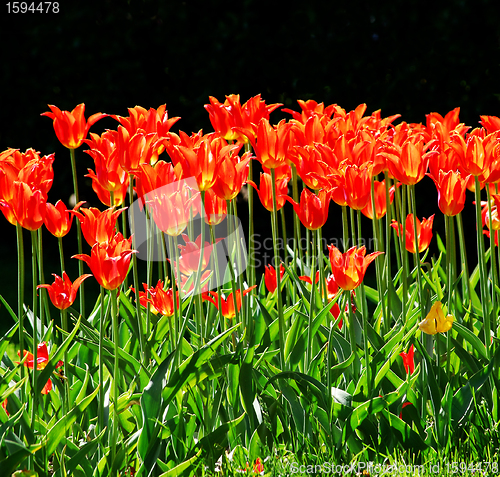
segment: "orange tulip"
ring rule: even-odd
[[[361,210],[366,207],[369,202],[371,202],[371,186],[372,170],[370,166],[363,166],[359,167],[355,165],[348,165],[345,169],[344,173],[340,181],[341,186],[344,188],[347,205],[354,210]]]
[[[297,147],[294,154],[289,157],[296,167],[298,174],[306,186],[314,190],[315,190],[325,187],[329,184],[326,177],[328,170],[328,166],[322,160],[320,151],[315,147],[305,146],[307,147]]]
[[[201,242],[201,233],[194,242],[190,241],[188,236],[184,234],[181,234],[185,242],[185,245],[177,245],[181,252],[179,259],[179,268],[182,274],[189,276],[193,273],[198,271],[201,254],[202,258],[201,271],[207,268],[213,248],[212,244],[206,241],[202,247]]]
[[[280,166],[286,163],[288,151],[290,144],[290,132],[291,124],[287,123],[283,120],[279,122],[277,126],[272,127],[267,119],[261,119],[258,125],[256,138],[248,132],[247,134],[254,149],[257,160],[264,166],[272,169]]]
[[[62,272],[62,279],[59,275],[53,274],[55,278],[53,285],[42,284],[37,286],[37,289],[42,288],[47,289],[51,301],[54,306],[59,309],[62,310],[66,309],[72,305],[75,300],[78,289],[81,284],[84,280],[93,275],[86,274],[79,277],[72,283],[65,271]]]
[[[240,95],[233,95],[226,96],[225,103],[220,103],[215,97],[209,96],[210,103],[204,106],[209,114],[211,124],[218,135],[228,141],[233,141],[248,142],[248,138],[237,128],[244,128],[248,131],[252,131],[255,136],[256,126],[262,118],[269,119],[269,114],[282,104],[276,104],[266,105],[259,94],[252,98],[242,105],[240,103]]]
[[[465,202],[465,192],[469,175],[467,178],[463,179],[460,172],[451,170],[447,172],[440,170],[437,178],[432,177],[436,185],[438,192],[438,205],[442,213],[448,216],[455,216],[463,210]]]
[[[92,178],[92,186],[102,203],[108,206],[117,206],[122,204],[128,191],[129,179],[129,174],[120,164],[116,149],[115,139],[113,131],[107,131],[100,137],[95,134],[91,134],[92,139],[84,141],[91,147],[86,152],[94,159],[95,171],[88,169],[89,174],[85,176]],[[113,204],[111,204],[111,196],[110,192],[113,192]]]
[[[465,174],[470,174],[479,178],[480,184],[487,181],[494,182],[498,180],[497,162],[499,150],[496,132],[485,136],[484,130],[480,129],[475,129],[468,135],[466,141],[461,135],[455,134],[450,139],[450,143],[460,160],[462,168]],[[490,177],[493,171],[494,176]]]
[[[376,217],[379,219],[386,215],[387,209],[385,180],[381,181],[374,181],[374,199],[376,211]],[[372,202],[371,197],[368,203],[361,211],[367,218],[373,219],[373,213]],[[392,186],[389,190],[390,203],[394,202],[393,201],[395,190],[395,186]]]
[[[143,130],[139,129],[132,135],[124,126],[119,126],[115,135],[116,139],[116,153],[119,164],[128,174],[136,170],[140,164],[149,164],[156,161],[158,155],[157,150],[160,146],[156,144],[157,135],[154,133],[147,133]]]
[[[31,231],[35,231],[43,225],[46,209],[46,199],[43,193],[39,190],[32,191],[27,183],[14,181],[13,185],[14,187],[12,199],[10,201],[0,200],[0,208],[6,217],[16,221],[11,223],[18,223],[24,228]]]
[[[52,112],[45,112],[40,115],[47,116],[53,119],[53,124],[56,135],[61,143],[66,147],[70,149],[75,149],[81,146],[88,133],[91,126],[100,119],[107,116],[107,114],[97,113],[89,117],[88,121],[85,121],[84,112],[86,106],[82,103],[75,107],[71,112],[67,111],[62,111],[54,105],[48,105]]]
[[[156,109],[152,108],[148,110],[140,106],[136,106],[133,108],[128,108],[129,116],[125,117],[114,115],[110,116],[119,122],[128,132],[130,136],[134,136],[138,130],[143,130],[145,134],[155,133],[154,134],[157,139],[168,137],[170,128],[181,118],[178,117],[169,118],[165,103]]]
[[[36,370],[43,370],[47,365],[49,361],[48,351],[46,342],[38,343],[37,350],[37,363]],[[26,359],[24,362],[24,366],[34,370],[34,356],[30,351],[23,350],[23,358],[26,357]],[[49,379],[40,393],[44,394],[48,394],[52,389],[52,383],[50,379]],[[62,367],[64,362],[59,361],[56,365],[56,369]],[[18,356],[21,357],[21,353],[22,352],[18,351]]]
[[[245,153],[241,158],[235,154],[226,157],[219,165],[215,182],[212,189],[215,194],[222,199],[227,200],[232,200],[237,196],[243,186],[246,182],[248,177],[249,163],[252,158],[251,153]]]
[[[227,202],[222,198],[216,195],[213,189],[208,189],[205,193],[204,202],[205,214],[204,218],[206,223],[213,226],[220,224],[225,218],[227,214]]]
[[[112,207],[102,212],[96,208],[82,208],[78,211],[74,210],[69,212],[75,215],[80,220],[82,232],[87,243],[92,247],[96,243],[104,243],[109,241],[115,234],[116,222],[120,214],[126,208],[123,208],[116,210]]]
[[[172,316],[174,313],[174,308],[173,291],[171,287],[165,291],[163,281],[159,280],[155,287],[147,288],[147,284],[143,283],[144,292],[139,292],[140,304],[146,307],[148,302],[150,303],[154,314],[158,314],[159,313],[164,316]],[[177,290],[176,295],[177,310],[179,308],[179,295]],[[131,287],[131,288],[135,294],[135,289]]]
[[[393,146],[392,152],[383,154],[388,158],[387,164],[391,175],[404,184],[409,185],[413,185],[419,182],[425,175],[428,166],[429,158],[438,153],[435,151],[423,152],[424,147],[423,140],[418,140],[415,144],[409,138],[401,147],[397,146]]]
[[[221,295],[221,310],[222,314],[226,319],[231,320],[235,318],[236,314],[235,310],[234,303],[233,293],[231,292],[226,299]],[[255,285],[243,290],[243,295],[240,289],[236,290],[236,300],[237,310],[240,311],[242,304],[241,298],[249,293],[253,289],[257,287]],[[219,309],[218,293],[211,291],[209,292],[205,292],[201,295],[203,299],[209,301],[213,304]]]
[[[480,123],[486,130],[488,134],[490,134],[496,132],[500,130],[500,118],[495,116],[480,116],[481,120]]]
[[[338,286],[344,290],[352,290],[358,287],[362,282],[368,266],[373,260],[384,252],[374,252],[365,257],[366,249],[363,245],[360,249],[353,247],[343,254],[333,245],[328,246],[330,263],[331,263],[332,273]]]
[[[432,228],[434,216],[433,215],[427,219],[423,218],[421,223],[417,217],[417,231],[419,252],[422,252],[428,248],[432,237]],[[405,225],[406,243],[406,250],[411,253],[415,253],[416,251],[415,243],[414,226],[413,214],[408,214]],[[398,236],[401,236],[402,230],[402,226],[394,220],[391,225],[397,232]]]
[[[301,194],[300,201],[298,204],[291,199],[288,200],[293,204],[295,212],[304,226],[310,230],[316,230],[320,228],[325,224],[327,219],[330,200],[330,193],[322,190],[315,194],[308,189],[304,189]]]
[[[60,200],[58,200],[55,205],[48,203],[46,205],[46,212],[44,222],[50,233],[56,237],[64,237],[69,231],[71,227],[73,219],[73,214],[68,211],[64,203]],[[85,202],[81,200],[72,211],[76,211]]]
[[[160,160],[153,166],[146,164],[140,164],[138,170],[134,171],[137,195],[140,200],[141,210],[143,205],[147,199],[147,194],[163,186],[176,182],[177,180],[172,163]]]
[[[188,187],[183,185],[185,181],[179,181],[179,188],[172,190],[166,190],[162,188],[156,190],[150,195],[154,195],[148,203],[155,223],[161,231],[171,236],[178,236],[184,231],[191,219],[190,212],[192,208],[192,204],[199,196],[198,192],[192,193]],[[193,210],[193,217],[195,214],[195,210]]]
[[[260,178],[260,189],[258,189],[256,184],[252,181],[248,181],[248,184],[252,185],[257,191],[260,200],[262,204],[267,210],[273,212],[272,185],[271,174],[261,173]],[[277,210],[280,210],[284,205],[286,201],[288,190],[288,182],[285,178],[280,180],[276,180],[275,184],[276,188],[276,200]]]
[[[208,134],[190,145],[174,145],[169,142],[164,143],[167,152],[175,166],[175,169],[178,179],[193,177],[195,178],[200,191],[205,191],[213,186],[216,180],[218,168],[222,161],[232,154],[237,154],[242,145],[228,145],[225,140],[213,134]]]
[[[107,242],[94,244],[91,251],[91,255],[79,254],[72,257],[86,262],[99,284],[104,288],[109,290],[113,290],[119,287],[123,282],[129,270],[131,255],[137,251],[131,250],[132,236],[128,239],[124,239],[121,233],[118,233]]]
[[[271,293],[275,292],[277,288],[277,281],[276,268],[271,265],[267,265],[265,268],[264,279],[267,290]],[[280,278],[282,284],[282,279],[284,275],[285,271],[283,264],[280,264]]]

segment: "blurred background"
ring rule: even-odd
[[[234,2],[155,1],[151,0],[105,1],[95,2],[58,2],[59,13],[7,13],[6,3],[1,6],[0,88],[2,115],[0,150],[11,147],[23,150],[31,147],[44,154],[55,152],[55,179],[48,201],[67,200],[72,191],[69,153],[56,139],[50,118],[40,117],[50,103],[71,111],[80,102],[86,103],[86,116],[99,112],[127,116],[127,108],[140,105],[148,109],[166,103],[169,115],[182,117],[172,131],[212,131],[204,106],[211,94],[223,102],[225,94],[240,94],[242,103],[259,92],[268,104],[278,102],[297,110],[296,99],[338,104],[349,111],[362,102],[368,105],[367,114],[382,108],[382,117],[400,113],[406,122],[424,122],[427,112],[446,113],[459,105],[461,121],[475,128],[481,115],[500,115],[500,26],[497,0],[434,1],[432,5],[421,1],[279,2],[271,11],[269,2],[250,0]],[[15,228],[0,216],[0,294],[16,309],[16,239]],[[418,188],[420,218],[438,212],[435,188],[430,179],[424,179]],[[81,149],[76,151],[82,197],[95,207],[99,205],[87,179],[83,177],[93,162]],[[44,232],[46,282],[52,272],[59,273],[56,239]],[[341,237],[340,212],[332,212],[324,237]],[[99,133],[118,124],[109,118],[99,121],[91,130]],[[10,328],[11,320],[4,306],[0,306],[0,329]],[[76,237],[71,235],[64,242],[67,257],[76,252]],[[67,258],[69,275],[73,280],[77,275],[77,264]],[[270,234],[267,215],[257,233]],[[465,210],[474,225],[471,195]],[[26,234],[26,268],[30,268],[29,238]],[[270,118],[276,122],[287,115],[276,110]],[[441,215],[435,222],[436,230],[445,229]]]

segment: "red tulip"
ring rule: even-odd
[[[405,370],[407,373],[412,374],[414,371],[415,366],[414,361],[414,347],[412,343],[407,353],[403,352],[400,353],[401,358],[402,357]]]
[[[53,124],[56,135],[61,143],[66,147],[70,149],[75,149],[81,146],[88,133],[91,126],[100,119],[106,116],[107,114],[97,113],[89,117],[87,122],[84,116],[85,105],[82,103],[75,107],[71,112],[67,111],[62,111],[54,105],[48,105],[52,112],[45,112],[40,115],[47,116],[53,119]]]
[[[221,296],[221,310],[222,314],[226,319],[231,320],[235,318],[236,314],[235,310],[234,303],[233,293],[231,292],[226,299]],[[219,309],[218,293],[211,291],[209,292],[205,292],[201,295],[203,299],[209,301],[215,305]],[[253,289],[257,286],[255,285],[243,290],[243,294],[241,294],[241,290],[236,290],[236,298],[237,310],[240,311],[242,305],[241,296],[244,296],[249,293]]]
[[[317,195],[306,189],[304,189],[301,194],[300,203],[298,204],[289,199],[292,203],[295,211],[303,225],[310,230],[316,230],[322,227],[326,222],[328,215],[328,211],[330,200],[330,193],[322,189]]]
[[[215,182],[212,189],[221,199],[228,200],[234,199],[238,194],[243,186],[246,182],[248,177],[249,163],[252,157],[250,153],[245,153],[242,158],[235,154],[226,157],[219,165]]]
[[[67,274],[63,270],[62,278],[55,274],[52,274],[55,278],[53,285],[42,284],[37,286],[37,289],[42,288],[47,289],[51,301],[56,308],[63,310],[71,306],[75,300],[78,289],[81,284],[84,280],[93,275],[86,274],[79,277],[72,283]]]
[[[69,231],[71,227],[73,219],[73,214],[68,210],[63,202],[60,199],[55,205],[48,203],[46,205],[46,212],[44,222],[50,233],[56,237],[64,237]],[[78,203],[72,211],[76,211],[85,201],[82,201]]]
[[[78,211],[74,210],[70,212],[77,216],[80,221],[83,234],[86,241],[91,247],[96,243],[104,243],[109,241],[115,234],[116,222],[118,217],[125,208],[123,208],[116,210],[112,207],[102,212],[96,208],[82,208]]]
[[[121,233],[118,233],[107,242],[94,244],[91,251],[91,255],[79,254],[72,257],[86,262],[99,284],[104,288],[109,290],[113,290],[119,287],[123,282],[129,270],[131,255],[137,251],[131,250],[132,236],[128,239],[124,239]]]
[[[8,202],[4,200],[0,200],[0,207],[7,218],[15,219],[22,227],[31,231],[35,231],[42,226],[44,221],[46,208],[46,199],[43,193],[39,190],[32,191],[27,183],[14,181],[13,198]]]
[[[272,212],[273,210],[272,188],[273,184],[270,174],[261,173],[260,178],[260,189],[258,189],[256,184],[252,181],[248,181],[248,184],[252,185],[257,191],[260,200],[262,204],[267,210]],[[277,210],[280,210],[284,206],[288,192],[288,182],[285,178],[280,180],[276,180],[275,184],[276,190],[276,198]]]
[[[148,302],[150,303],[154,314],[159,313],[164,316],[171,316],[174,314],[173,291],[171,287],[165,291],[163,281],[159,280],[156,286],[148,289],[146,284],[143,282],[144,292],[139,292],[140,304],[146,307]],[[176,297],[177,309],[179,309],[179,295],[177,290]],[[134,288],[131,289],[135,292]]]
[[[352,290],[359,286],[363,280],[368,265],[378,256],[384,252],[374,252],[365,257],[366,249],[363,245],[360,249],[353,247],[343,254],[333,245],[329,245],[329,256],[333,275],[338,286],[345,290]]]
[[[213,247],[209,242],[205,242],[203,248],[201,245],[201,235],[198,236],[195,242],[190,241],[187,235],[183,234],[182,236],[185,242],[185,245],[177,245],[181,252],[179,259],[179,270],[184,274],[188,276],[198,271],[201,253],[202,255],[202,259],[201,270],[205,270],[208,266]]]
[[[274,293],[277,288],[277,283],[276,268],[271,265],[267,265],[265,268],[264,278],[266,287],[269,292]],[[280,264],[280,279],[282,279],[284,275],[285,271],[283,264]]]
[[[465,192],[469,176],[463,179],[460,172],[451,170],[447,172],[440,170],[437,178],[432,177],[436,185],[438,192],[438,206],[442,213],[448,216],[455,216],[463,210],[465,202]]]
[[[419,252],[422,252],[428,248],[432,237],[432,229],[434,214],[427,219],[423,218],[421,223],[417,217],[417,231]],[[405,225],[406,243],[406,250],[411,253],[415,253],[416,251],[415,243],[414,226],[413,214],[408,214]],[[397,232],[398,236],[401,236],[402,230],[402,226],[394,220],[391,225]]]
[[[272,127],[267,119],[261,119],[258,125],[256,140],[253,135],[247,133],[255,152],[256,157],[263,166],[273,169],[283,165],[286,161],[290,143],[290,132],[291,124],[287,123],[283,120],[279,122],[277,126]]]
[[[379,219],[386,215],[387,209],[385,180],[381,181],[374,181],[374,199],[376,211],[376,217]],[[367,217],[373,220],[373,210],[371,197],[367,205],[360,211]],[[389,193],[390,203],[394,202],[393,201],[395,191],[395,187],[394,185],[390,188]]]
[[[43,370],[47,365],[49,361],[48,351],[46,342],[38,343],[37,350],[37,370]],[[34,370],[34,355],[30,352],[23,350],[23,358],[26,357],[26,359],[24,362],[24,366]],[[42,394],[48,394],[52,389],[52,383],[50,379],[49,379],[42,390]],[[64,362],[59,361],[56,365],[56,369],[62,367]],[[18,356],[21,357],[21,353],[22,352],[18,351]]]
[[[204,105],[209,114],[211,124],[218,135],[228,141],[233,141],[248,142],[248,138],[238,128],[243,128],[256,134],[256,126],[262,118],[269,119],[269,114],[282,104],[276,104],[266,105],[259,94],[252,98],[242,105],[240,103],[240,95],[232,95],[226,96],[225,103],[220,103],[215,97],[209,96],[210,104]]]
[[[227,214],[227,201],[215,194],[214,189],[208,189],[205,193],[204,201],[205,215],[205,221],[208,225],[212,225],[214,226],[220,224],[225,218]]]

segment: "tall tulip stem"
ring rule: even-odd
[[[73,183],[75,198],[75,202],[77,205],[80,201],[79,196],[77,176],[75,156],[75,150],[70,148],[70,153],[72,172]],[[85,317],[85,302],[84,287],[84,283],[82,283],[79,290],[80,302],[80,314]],[[77,230],[77,234],[78,254],[82,254],[82,236],[81,225],[79,220],[76,221]],[[79,276],[83,275],[83,262],[80,260],[78,263]]]

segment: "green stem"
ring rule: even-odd
[[[393,230],[391,226],[391,212],[390,189],[390,179],[387,171],[385,171],[385,181],[386,203],[385,231],[386,235],[385,244],[385,270],[386,290],[388,290],[390,286],[390,282],[392,281],[391,258],[391,229]],[[387,296],[386,303],[386,314],[387,322],[384,327],[385,333],[389,332],[389,318],[391,314],[391,300]]]
[[[490,249],[491,271],[492,280],[493,284],[491,294],[492,311],[491,316],[491,329],[496,333],[497,300],[497,294],[496,290],[499,286],[498,281],[498,277],[495,246],[495,238],[496,230],[493,229],[493,224],[492,213],[491,200],[492,202],[489,186],[485,187],[487,193],[488,211],[489,219],[490,241]]]
[[[297,255],[299,256],[300,262],[300,269],[301,275],[305,275],[304,266],[304,262],[303,251],[301,245],[301,225],[300,220],[297,214],[293,214],[294,222],[294,261],[295,259],[294,267],[298,266],[297,265]],[[293,200],[297,203],[299,202],[298,181],[298,177],[295,165],[293,164],[291,165],[292,171],[292,196]],[[294,290],[296,291],[295,283],[294,285]]]
[[[249,234],[248,255],[247,274],[247,278],[249,286],[255,285],[256,275],[255,277],[254,246],[254,200],[253,187],[247,186],[248,201],[249,217]],[[252,180],[253,174],[253,167],[252,160],[250,160],[249,165],[248,180]],[[251,152],[251,146],[249,142],[246,142],[244,148],[245,152]]]
[[[39,339],[38,334],[38,322],[37,312],[38,314],[37,306],[38,302],[37,297],[37,249],[36,245],[37,241],[37,231],[31,231],[32,251],[32,270],[33,304],[33,360],[34,366],[32,382],[32,405],[31,409],[32,413],[31,426],[33,432],[36,420],[38,401],[37,385],[38,371],[37,351]]]
[[[343,248],[342,253],[346,252],[348,250],[349,246],[349,232],[348,223],[347,210],[347,206],[342,206],[342,214],[343,244]]]
[[[23,231],[22,226],[18,223],[16,224],[17,244],[18,266],[18,310],[19,332],[19,348],[24,355],[24,311],[23,307],[24,303],[24,279],[25,275],[24,256]],[[21,394],[21,402],[27,402],[27,382],[26,385],[22,387]],[[21,366],[21,379],[24,379],[26,371],[25,366]]]
[[[144,362],[146,362],[144,339],[144,334],[143,325],[140,306],[139,289],[138,264],[137,259],[137,253],[132,253],[132,263],[133,279],[135,291],[136,318],[138,324],[139,342],[141,355]],[[129,189],[130,213],[132,240],[132,248],[136,250],[135,217],[133,201],[133,175],[129,174]],[[123,213],[122,217],[126,217]],[[125,231],[125,223],[124,225],[124,233]]]
[[[414,235],[415,251],[415,258],[417,270],[417,277],[421,315],[422,321],[425,317],[425,304],[423,298],[423,292],[422,277],[420,256],[418,235],[417,226],[416,202],[415,191],[415,186],[414,184],[410,186],[410,198],[412,206],[413,220]]]
[[[376,272],[376,277],[379,300],[381,304],[382,312],[383,325],[385,330],[387,327],[387,317],[385,303],[384,304],[385,296],[385,284],[383,280],[382,267],[381,258],[377,257],[375,260]],[[379,220],[376,213],[375,190],[374,183],[375,179],[372,175],[371,184],[371,195],[372,213],[373,217],[372,220],[373,232],[375,244],[375,251],[379,251],[379,242],[380,238],[379,231]]]
[[[104,344],[103,346],[105,331],[105,321],[104,298],[104,289],[101,285],[100,290],[100,309],[99,342],[99,385],[100,387],[98,396],[99,400],[98,413],[98,431],[96,434],[100,433],[104,428],[104,404],[105,400],[104,377]]]
[[[70,153],[72,172],[73,183],[75,198],[75,202],[77,205],[80,201],[79,196],[77,176],[75,156],[75,150],[70,148]],[[85,302],[84,287],[84,283],[81,283],[79,290],[80,302],[80,314],[85,317]],[[77,233],[78,253],[82,255],[82,238],[81,225],[79,219],[76,222],[77,229]],[[83,261],[79,260],[78,265],[79,276],[83,276]]]
[[[459,238],[460,250],[460,255],[463,275],[462,276],[462,280],[463,295],[467,297],[467,308],[471,302],[470,280],[468,264],[466,250],[465,237],[462,218],[462,214],[460,213],[455,216],[457,224]]]
[[[282,370],[285,370],[286,367],[284,350],[285,338],[285,325],[283,311],[281,288],[281,278],[280,274],[281,262],[278,247],[278,228],[277,213],[275,169],[271,169],[272,193],[273,206],[272,219],[272,230],[274,254],[274,259],[276,272],[277,294],[278,315],[279,337],[280,354]]]
[[[478,258],[480,277],[481,304],[482,308],[484,330],[485,346],[488,359],[490,358],[490,342],[491,330],[489,309],[488,302],[489,302],[487,290],[487,278],[485,250],[482,228],[481,203],[481,195],[479,179],[475,175],[476,228],[477,230],[477,242]]]
[[[307,335],[307,340],[306,359],[304,372],[308,374],[313,353],[312,346],[312,331],[315,308],[316,285],[315,280],[316,272],[316,253],[312,253],[311,280],[311,285],[310,302],[309,317]],[[313,239],[313,251],[317,249],[317,235],[316,231],[312,231]]]
[[[246,333],[246,329],[248,324],[245,302],[245,298],[243,296],[243,280],[241,256],[241,241],[239,231],[238,216],[236,199],[233,199],[232,202],[234,218],[234,226],[236,241],[236,259],[238,275],[237,278],[238,282],[238,286],[240,290],[240,297],[242,305],[241,310],[241,318],[244,332]],[[236,301],[235,303],[235,309],[237,308]]]
[[[114,360],[113,383],[114,387],[113,394],[114,413],[111,443],[111,462],[114,462],[116,455],[116,449],[118,438],[118,422],[119,418],[118,416],[119,380],[119,356],[120,346],[118,320],[119,320],[117,302],[117,291],[115,289],[110,291],[111,306],[112,312],[113,339],[114,343]]]

